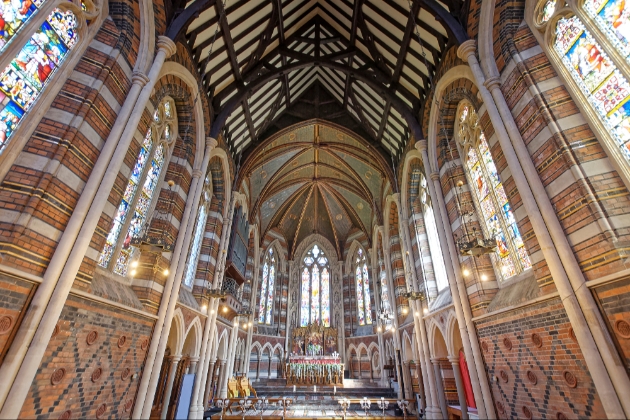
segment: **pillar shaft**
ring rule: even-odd
[[[438,359],[431,359],[431,363],[432,363],[435,375],[436,386],[438,393],[439,402],[441,411],[444,419],[448,419],[448,414],[443,383],[443,379],[440,364]]]
[[[460,368],[459,365],[459,357],[454,356],[449,358],[449,360],[451,363],[456,384],[457,393],[460,406],[462,413],[462,420],[468,420],[469,417],[468,414],[466,398],[464,386]]]

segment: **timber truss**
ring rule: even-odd
[[[303,108],[298,112],[293,109],[303,93],[315,82],[319,82],[338,102],[342,109],[336,120],[348,118],[348,126],[359,124],[373,146],[382,153],[398,159],[410,136],[422,138],[420,115],[431,87],[430,82],[447,48],[467,40],[464,24],[467,4],[461,0],[411,0],[229,0],[225,3],[214,0],[196,0],[188,4],[183,0],[176,0],[168,11],[170,21],[167,36],[185,43],[194,57],[202,84],[212,103],[213,113],[211,137],[223,134],[233,153],[248,153],[278,126],[279,119],[286,114],[300,115],[303,119],[314,118]]]

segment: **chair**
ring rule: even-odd
[[[239,383],[239,391],[241,392],[241,396],[246,397],[248,397],[252,395],[257,398],[257,394],[255,390],[252,386],[247,377],[241,377]]]
[[[228,381],[228,398],[238,398],[239,396],[239,388],[237,380],[231,377]]]

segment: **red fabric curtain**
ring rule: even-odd
[[[459,355],[459,365],[465,392],[466,400],[468,407],[476,408],[476,406],[472,387],[468,368],[465,357],[464,352],[460,350]]]

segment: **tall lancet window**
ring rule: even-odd
[[[357,256],[355,260],[355,276],[356,284],[357,306],[357,315],[358,321],[361,326],[368,324],[372,324],[371,297],[369,283],[367,260],[365,254],[360,247],[357,252]]]
[[[316,322],[326,327],[330,327],[330,278],[331,274],[328,259],[323,251],[315,244],[304,258],[302,266],[301,279],[302,284],[301,291],[300,322],[300,326],[306,326]]]
[[[206,189],[203,196],[203,202],[199,209],[196,222],[193,240],[191,244],[188,259],[184,280],[184,284],[189,287],[193,286],[198,263],[201,246],[203,239],[207,218],[208,207],[210,203],[210,193]],[[206,180],[206,187],[210,185],[209,177]]]
[[[274,293],[274,287],[277,271],[277,259],[273,248],[270,247],[265,256],[263,267],[259,308],[259,313],[258,322],[261,324],[265,324],[270,325],[272,321],[272,313]]]
[[[477,214],[483,229],[486,238],[495,238],[497,245],[495,264],[499,275],[501,279],[507,279],[531,267],[531,262],[525,247],[496,167],[490,152],[488,144],[478,122],[478,117],[474,109],[468,103],[460,107],[458,136],[465,155],[466,174],[477,209]]]
[[[116,273],[126,277],[133,254],[131,239],[138,236],[153,207],[154,196],[161,177],[162,169],[168,153],[168,148],[174,137],[172,133],[176,125],[176,114],[174,105],[171,99],[164,99],[154,113],[152,123],[145,136],[120,203],[114,217],[113,223],[107,236],[105,246],[99,257],[99,266],[112,269]]]
[[[427,191],[427,181],[423,174],[419,173],[419,190],[420,200],[422,204],[422,211],[431,258],[433,268],[436,281],[437,290],[440,291],[448,286],[448,280],[444,261],[442,253],[433,209],[431,199]]]
[[[381,286],[381,307],[388,313],[392,313],[391,309],[389,289],[387,280],[387,276],[386,269],[381,250],[379,248],[378,253],[379,275],[379,279]]]

